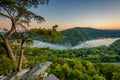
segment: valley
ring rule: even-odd
[[[91,40],[79,43],[79,44],[73,47],[72,47],[70,43],[69,44],[65,43],[67,44],[57,44],[53,43],[52,45],[52,43],[44,42],[37,40],[33,40],[33,45],[32,43],[31,47],[36,47],[41,48],[48,47],[52,49],[57,49],[62,50],[70,48],[73,49],[86,48],[94,47],[103,46],[108,46],[117,40],[120,39],[120,38],[108,38],[104,39],[101,39]]]

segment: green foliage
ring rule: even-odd
[[[112,48],[112,50],[115,50],[113,51],[120,55],[120,39],[116,40],[112,45],[111,43],[110,48]]]
[[[117,43],[116,42],[114,43],[109,46],[102,46],[90,48],[75,49],[58,50],[51,50],[51,54],[53,54],[59,57],[68,58],[81,58],[85,60],[89,60],[93,62],[119,62],[120,60],[120,55],[118,51],[120,48],[119,46],[114,47],[115,46],[111,46]],[[118,46],[120,43],[120,42],[118,43],[117,41]],[[117,47],[117,49],[115,48]]]
[[[54,31],[56,31],[58,27],[58,25],[55,25],[52,27]]]
[[[93,75],[93,79],[91,80],[106,80],[105,77],[101,76],[100,77],[97,73],[96,75]]]
[[[38,48],[26,48],[24,54],[25,54],[27,61],[28,59],[27,67],[33,67],[42,62],[44,62],[48,60],[48,54],[47,54],[49,50],[49,48],[40,48],[42,49]]]
[[[17,67],[12,60],[9,59],[6,55],[2,54],[0,56],[0,75],[6,75],[12,72],[13,70],[14,68],[14,71]]]
[[[73,59],[65,58],[61,58],[66,62],[63,64],[59,63],[59,60],[57,63],[53,64],[52,64],[51,68],[48,69],[49,74],[50,73],[53,73],[62,80],[106,80],[102,75],[97,72],[99,71],[97,71],[92,63],[88,61],[81,60],[77,58]]]
[[[120,80],[120,72],[114,72],[113,75],[112,80]]]
[[[103,77],[104,75],[107,80],[112,80],[114,78],[115,79],[115,78],[119,78],[118,73],[120,73],[120,65],[106,64],[102,65],[97,65],[98,70],[99,69],[101,75],[102,73]],[[118,79],[116,79],[116,80],[120,80]]]
[[[42,38],[45,38],[51,40],[55,40],[63,38],[62,37],[61,33],[56,31],[56,27],[52,29],[44,29],[38,28],[40,29],[35,28],[28,31],[28,34],[30,34],[34,36],[38,36]]]

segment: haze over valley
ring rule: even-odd
[[[73,47],[69,44],[67,45],[63,44],[59,45],[61,44],[55,44],[44,42],[37,40],[33,40],[33,45],[32,43],[31,47],[46,48],[48,47],[52,49],[57,49],[62,50],[71,48],[72,49],[86,48],[95,47],[104,46],[108,46],[117,40],[120,39],[120,38],[107,38],[105,39],[101,39],[91,40],[83,42],[82,42],[79,44]]]

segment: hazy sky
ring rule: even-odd
[[[47,22],[45,22],[41,24],[34,23],[36,22],[31,23],[31,26],[38,27],[50,27],[56,24],[60,25],[59,26],[59,29],[63,29],[75,27],[89,27],[103,29],[120,29],[120,0],[50,0],[49,4],[47,5],[40,6],[36,9],[31,9],[31,10],[40,15],[44,17],[46,21]]]

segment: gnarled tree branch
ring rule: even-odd
[[[13,17],[7,8],[3,7],[11,18],[13,18]]]
[[[9,16],[0,12],[0,16],[2,16],[7,18],[11,20],[13,19]]]

